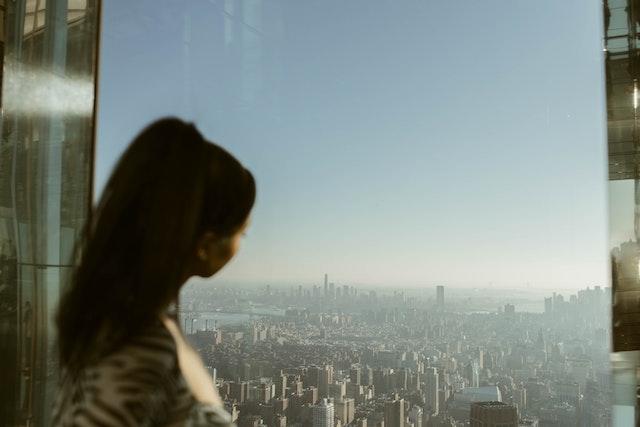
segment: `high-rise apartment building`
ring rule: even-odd
[[[312,412],[312,419],[313,427],[334,427],[334,406],[333,402],[325,398],[317,405],[314,406]]]
[[[262,403],[266,404],[267,403],[271,400],[272,396],[272,388],[270,383],[262,383],[257,386],[256,390],[257,394],[257,400]]]
[[[405,423],[404,408],[404,399],[396,399],[392,401],[385,402],[384,411],[384,427],[404,427]]]
[[[317,387],[312,386],[305,389],[304,388],[303,395],[303,401],[306,403],[314,405],[318,400],[318,391]]]
[[[350,423],[354,420],[355,416],[355,400],[352,398],[345,398],[341,399],[334,400],[335,415],[341,422],[343,426]]]
[[[502,402],[490,401],[492,402],[476,402],[471,405],[470,418],[470,423],[471,427],[518,427],[518,411],[516,407]]]
[[[319,378],[318,391],[321,397],[327,397],[329,393],[329,384],[333,384],[333,366],[329,365],[325,365],[325,366],[321,368]]]
[[[235,382],[230,384],[230,397],[236,400],[240,404],[244,403],[248,396],[248,386],[249,386],[248,382]]]
[[[304,386],[307,387],[311,386],[318,387],[320,380],[320,376],[321,368],[317,366],[311,366],[306,369],[306,373],[304,377]]]
[[[436,368],[431,367],[425,369],[426,397],[427,411],[434,415],[439,414],[439,378],[438,373]]]
[[[361,369],[359,366],[355,366],[350,369],[350,382],[353,384],[360,385],[361,383]]]
[[[274,378],[275,389],[275,396],[283,400],[286,396],[287,386],[287,376],[282,374],[280,374]]]

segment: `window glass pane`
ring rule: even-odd
[[[91,200],[92,163],[94,126],[94,82],[97,38],[98,1],[82,1],[83,16],[71,15],[67,0],[19,0],[0,2],[3,33],[0,45],[2,77],[0,137],[0,385],[0,426],[48,426],[59,373],[55,343],[54,314],[69,273],[73,246],[86,221]]]
[[[203,133],[235,154],[257,177],[259,195],[248,236],[238,257],[214,280],[189,282],[181,296],[181,325],[214,373],[223,397],[238,409],[241,422],[303,423],[325,418],[395,425],[400,419],[465,422],[494,411],[541,424],[571,425],[582,419],[597,426],[610,424],[609,340],[609,261],[607,256],[605,116],[602,5],[599,1],[484,2],[236,0],[189,1],[144,0],[133,3],[116,0],[104,3],[96,182],[98,194],[118,156],[142,125],[163,115],[177,115],[196,123]],[[623,6],[610,17],[611,37],[626,31]],[[633,119],[624,103],[612,100],[609,111],[622,120]],[[607,53],[624,55],[628,40],[612,38]],[[630,125],[619,130],[617,154],[624,156]],[[611,81],[611,90],[627,93],[628,81]],[[475,405],[479,401],[502,401],[506,406]]]

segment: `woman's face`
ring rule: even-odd
[[[197,250],[197,257],[196,268],[194,274],[201,277],[210,277],[222,269],[235,255],[239,249],[241,240],[244,235],[249,224],[248,218],[243,225],[230,236],[222,238],[217,237],[212,233],[205,233]]]

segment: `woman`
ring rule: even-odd
[[[205,140],[193,125],[169,117],[153,123],[139,134],[119,161],[92,216],[92,222],[78,248],[79,260],[68,291],[61,301],[57,319],[62,380],[54,414],[54,425],[146,426],[193,425],[216,426],[231,425],[230,416],[225,412],[212,380],[195,351],[187,344],[170,311],[184,282],[191,276],[210,277],[222,268],[236,253],[255,199],[255,184],[252,175],[231,155],[220,147]]]

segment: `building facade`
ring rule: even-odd
[[[470,427],[518,427],[518,412],[516,407],[502,402],[476,402],[471,405],[470,420]]]
[[[334,403],[329,399],[324,398],[318,403],[320,404],[314,406],[312,412],[312,419],[313,427],[333,427],[334,425],[335,410],[334,409]]]
[[[405,423],[404,404],[404,399],[396,399],[394,400],[385,402],[384,411],[384,427],[404,427]]]

